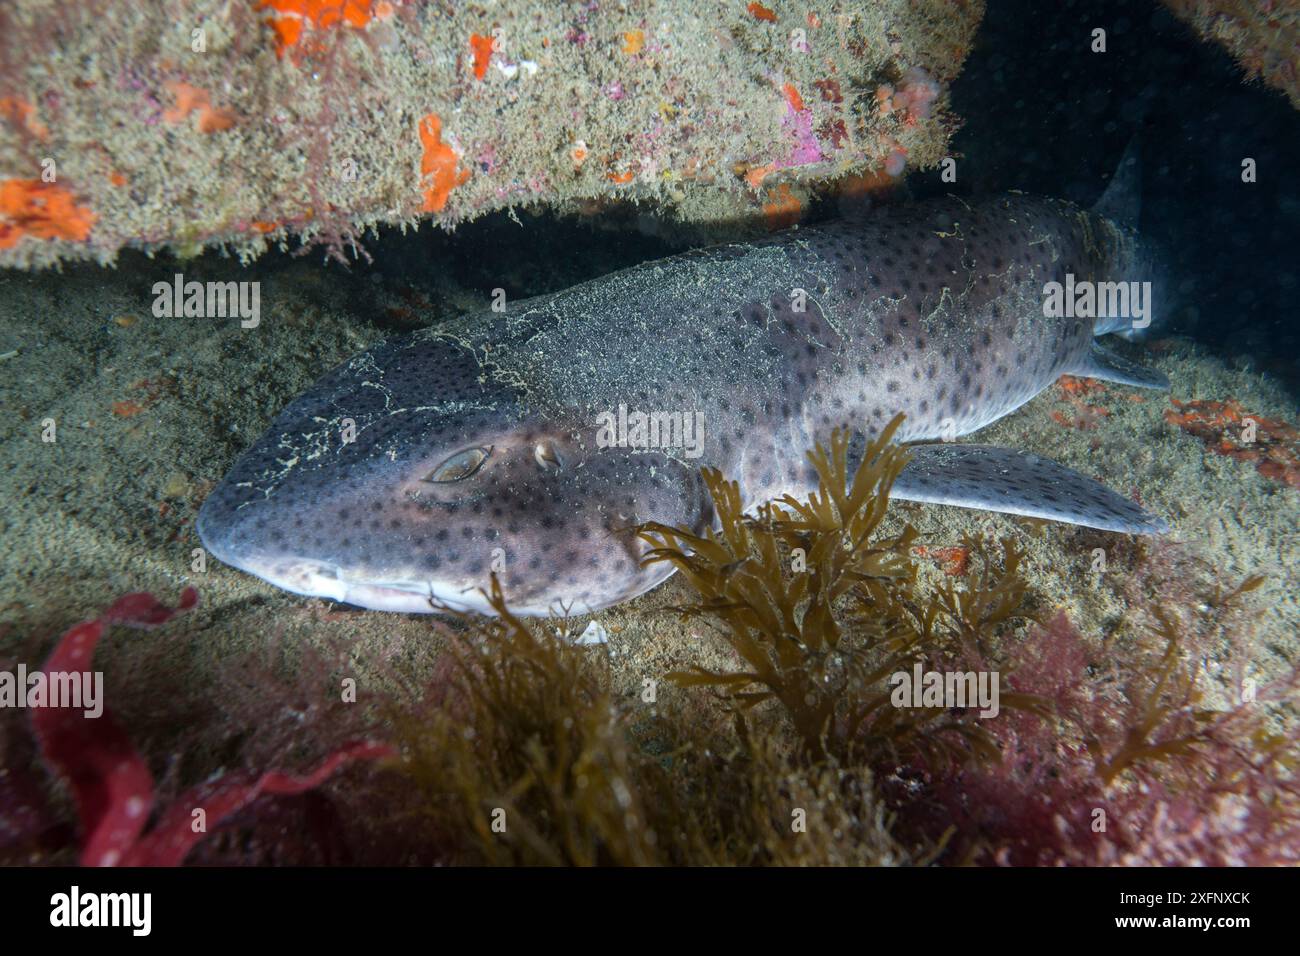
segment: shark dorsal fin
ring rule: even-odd
[[[1141,164],[1139,137],[1135,134],[1130,140],[1105,191],[1092,210],[1094,214],[1105,218],[1124,228],[1136,229],[1140,212]]]

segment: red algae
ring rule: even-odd
[[[207,91],[183,82],[173,82],[166,85],[176,98],[176,107],[163,111],[163,119],[169,123],[181,123],[193,113],[198,113],[198,131],[207,134],[227,130],[234,126],[237,116],[232,110],[214,107],[211,103],[210,95]]]
[[[964,576],[969,571],[970,548],[965,546],[937,547],[916,546],[911,550],[915,555],[931,559],[947,576]]]
[[[5,119],[17,127],[21,128],[41,142],[48,142],[50,136],[49,129],[37,119],[35,109],[32,104],[20,98],[11,97],[0,97],[0,119]]]
[[[1056,383],[1063,393],[1069,396],[1086,395],[1104,388],[1103,384],[1096,379],[1066,375],[1062,375]]]
[[[1300,432],[1293,426],[1245,411],[1237,400],[1195,400],[1182,403],[1171,397],[1172,408],[1164,411],[1165,420],[1200,438],[1211,452],[1240,461],[1253,462],[1259,474],[1300,490]]]
[[[763,207],[767,228],[774,230],[787,228],[798,221],[802,211],[802,203],[792,192],[788,184],[782,183],[769,193]]]
[[[65,780],[73,796],[81,826],[81,863],[90,866],[177,866],[220,823],[264,795],[296,795],[315,789],[348,763],[392,756],[392,747],[372,741],[354,741],[331,752],[308,773],[298,776],[274,770],[254,777],[236,773],[222,775],[191,788],[154,815],[154,780],[145,760],[108,709],[94,717],[74,707],[40,707],[33,710],[32,727],[44,763]],[[96,647],[112,623],[145,629],[157,627],[198,604],[197,590],[186,587],[176,608],[165,606],[150,593],[125,594],[97,618],[78,624],[65,633],[43,667],[44,675],[89,673]],[[194,826],[196,812],[203,813],[204,827]]]
[[[1097,392],[1105,392],[1105,385],[1096,379],[1062,375],[1057,383],[1060,393],[1060,399],[1070,404],[1075,410],[1073,417],[1057,409],[1051,412],[1050,417],[1060,425],[1085,431],[1098,429],[1102,419],[1110,415],[1110,409],[1101,405],[1090,404],[1083,398]]]

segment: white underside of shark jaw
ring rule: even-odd
[[[481,589],[477,587],[464,588],[438,581],[370,581],[351,578],[338,568],[313,562],[295,561],[261,562],[250,560],[235,566],[284,590],[304,596],[321,598],[373,610],[403,613],[428,613],[467,612],[496,617],[496,612]],[[636,589],[593,602],[587,599],[564,600],[555,599],[546,604],[511,601],[507,591],[507,605],[511,613],[519,616],[562,617],[591,614],[630,599],[659,584],[664,579],[656,577]]]
[[[345,582],[344,597],[332,599],[374,610],[414,613],[470,612],[488,616],[498,616],[482,588],[457,588],[436,582],[393,583]],[[593,614],[636,597],[661,582],[657,580],[642,587],[595,601],[584,598],[566,599],[551,599],[547,604],[511,601],[508,589],[505,595],[508,611],[515,616],[563,618]]]

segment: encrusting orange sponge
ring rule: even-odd
[[[181,82],[172,82],[167,84],[167,88],[175,95],[177,103],[175,107],[164,110],[163,118],[166,122],[175,124],[183,121],[193,112],[198,112],[198,128],[201,133],[208,134],[229,129],[235,125],[237,115],[230,109],[213,107],[210,101],[210,95],[206,90]]]
[[[381,2],[377,6],[373,0],[260,0],[258,9],[269,9],[274,12],[266,21],[275,32],[277,57],[282,57],[299,45],[307,25],[319,30],[330,29],[343,23],[354,28],[364,28],[373,18],[386,19],[392,16],[392,3]]]
[[[73,194],[64,187],[36,179],[11,179],[0,181],[0,249],[12,248],[25,236],[40,239],[86,240],[97,217],[89,208],[77,205]]]
[[[453,149],[441,140],[441,119],[432,112],[420,120],[419,133],[423,146],[423,155],[421,165],[421,182],[428,184],[424,192],[423,211],[438,212],[445,207],[451,190],[467,181],[471,177],[468,170],[458,169],[459,158]]]
[[[473,56],[473,70],[475,77],[479,80],[484,80],[495,45],[495,39],[491,36],[476,34],[471,34],[470,43]]]

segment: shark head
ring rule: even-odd
[[[696,469],[663,453],[601,446],[595,425],[583,414],[539,414],[522,384],[493,375],[465,346],[417,333],[364,352],[327,376],[287,408],[206,499],[196,524],[203,543],[218,559],[290,591],[380,610],[418,612],[452,609],[492,613],[484,594],[495,572],[512,612],[533,615],[592,612],[647,591],[671,573],[666,565],[640,566],[645,546],[629,530],[647,519],[699,528],[711,519],[708,498]]]

